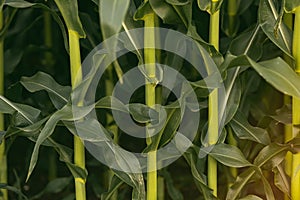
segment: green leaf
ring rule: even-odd
[[[251,178],[255,173],[255,168],[253,167],[250,168],[240,174],[237,178],[234,184],[229,188],[226,198],[226,200],[236,200],[240,194],[242,190]]]
[[[111,199],[111,197],[118,188],[124,183],[121,179],[116,176],[113,176],[111,181],[110,186],[107,192],[106,192],[102,194],[101,195],[101,200],[107,200]]]
[[[128,8],[130,3],[130,0],[100,0],[99,3],[99,11],[101,27],[101,30],[104,38],[107,38],[117,33],[121,30],[122,24],[127,13]]]
[[[264,175],[261,169],[257,170],[259,171],[260,177],[261,177],[264,188],[265,194],[267,200],[275,200],[275,197],[272,189],[270,184]]]
[[[272,164],[267,168],[273,168],[281,163],[285,157],[286,153],[289,151],[289,147],[288,145],[284,145],[273,143],[271,143],[271,144],[263,148],[259,153],[255,159],[253,164],[259,167],[263,167],[266,164]]]
[[[230,125],[237,137],[241,139],[246,139],[257,142],[258,143],[265,144],[269,144],[270,142],[270,138],[266,130],[263,129],[258,127],[254,127],[250,125],[246,118],[242,113],[238,111],[233,118],[230,123]]]
[[[25,120],[30,123],[32,123],[36,121],[40,114],[40,110],[37,109],[27,105],[20,104],[14,103],[10,101],[4,97],[0,95],[0,111],[1,113],[12,114],[15,112],[17,112],[20,116],[22,119],[19,120]]]
[[[81,22],[79,18],[78,11],[78,7],[77,0],[54,0],[58,7],[64,19],[67,26],[68,30],[72,30],[78,33],[78,35],[82,38],[84,38],[86,36],[82,26]]]
[[[274,173],[274,183],[276,186],[278,188],[284,193],[289,196],[290,196],[290,178],[286,173],[284,168],[282,164],[280,165],[279,165],[272,170]]]
[[[286,12],[291,12],[295,11],[296,7],[300,6],[300,0],[285,0],[285,3],[284,8]]]
[[[276,58],[271,60],[260,62],[259,64],[255,64],[251,60],[252,66],[264,79],[278,90],[285,94],[296,97],[300,98],[300,77],[291,69],[289,65],[280,58]]]
[[[27,177],[27,181],[30,176],[33,170],[34,169],[38,159],[38,155],[40,146],[45,140],[51,136],[57,124],[60,120],[69,121],[77,120],[82,118],[90,112],[93,107],[92,106],[88,107],[81,107],[75,108],[75,106],[65,105],[62,109],[55,112],[49,119],[46,123],[44,127],[41,131],[35,144],[33,152],[31,156],[31,159]]]
[[[259,11],[259,21],[260,25],[264,32],[272,42],[276,45],[285,53],[291,57],[292,48],[292,34],[290,30],[288,29],[284,23],[280,23],[277,31],[276,26],[276,24],[279,17],[279,15],[274,4],[273,0],[262,0],[261,2],[260,0]]]
[[[207,185],[206,178],[204,174],[205,173],[202,173],[200,169],[204,169],[204,167],[205,161],[202,166],[197,163],[202,160],[199,160],[198,155],[199,150],[195,151],[194,150],[199,148],[195,146],[194,147],[196,148],[191,148],[186,151],[188,152],[185,152],[184,156],[191,168],[191,171],[195,181],[196,185],[202,193],[204,199],[207,200],[217,200],[217,198],[213,195],[212,191]]]
[[[62,178],[57,178],[49,182],[43,190],[38,194],[31,197],[31,200],[38,199],[40,199],[43,195],[48,194],[55,194],[60,192],[64,190],[71,182],[72,178],[70,177],[64,177]]]
[[[22,0],[5,0],[5,5],[6,5],[16,8],[26,8],[30,7],[34,5],[34,3],[32,3]]]
[[[34,75],[35,76],[29,77],[22,77],[20,82],[28,91],[32,92],[36,92],[42,90],[43,90],[47,91],[52,102],[54,106],[58,109],[62,108],[62,107],[68,103],[69,95],[70,97],[71,87],[67,86],[62,86],[57,83],[51,76],[43,72],[39,72]]]
[[[248,195],[248,196],[238,199],[240,200],[263,200],[263,199],[255,195]]]
[[[225,81],[225,88],[226,92],[225,99],[227,99],[223,102],[226,103],[225,108],[225,113],[224,113],[226,116],[225,120],[225,124],[226,124],[232,120],[238,109],[240,104],[240,101],[242,93],[241,84],[239,79],[236,80],[236,78],[238,71],[237,69],[229,69],[228,72],[227,78]]]
[[[206,11],[211,14],[213,14],[219,10],[220,10],[223,0],[216,1],[208,0],[197,0],[199,8],[204,11]]]
[[[19,197],[20,195],[22,199],[27,200],[29,199],[21,192],[21,190],[15,187],[7,185],[7,184],[0,183],[0,189],[5,189],[13,192],[19,195]]]
[[[218,161],[223,164],[230,167],[234,167],[237,168],[251,166],[252,164],[248,161],[247,161],[245,157],[242,153],[237,147],[230,145],[222,143],[218,144],[217,144],[212,147],[211,151],[205,152],[213,157]],[[205,151],[205,149],[201,150],[204,151]]]
[[[165,182],[166,182],[166,186],[168,193],[172,200],[182,200],[184,199],[182,194],[175,186],[173,182],[173,179],[171,175],[167,170],[163,170],[163,174]]]

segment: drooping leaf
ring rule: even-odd
[[[27,200],[29,199],[23,194],[21,190],[13,186],[10,186],[6,184],[0,183],[0,189],[5,189],[13,192],[19,195],[22,199]]]
[[[290,56],[291,56],[292,48],[291,49],[292,43],[292,39],[291,32],[286,26],[284,23],[280,23],[278,27],[278,31],[276,28],[275,30],[276,25],[279,15],[274,4],[273,0],[262,0],[261,2],[260,0],[259,11],[259,21],[260,25],[264,32],[274,44],[278,46],[283,52]]]
[[[256,64],[252,62],[252,66],[264,79],[277,89],[285,94],[292,96],[294,96],[300,98],[300,77],[291,69],[289,65],[280,58],[276,58],[271,60],[261,62],[258,64]]]
[[[79,18],[78,9],[78,5],[76,0],[55,0],[55,2],[57,5],[64,19],[67,26],[68,30],[72,30],[78,33],[79,36],[83,38],[86,36],[82,26],[81,22]]]
[[[246,139],[257,142],[258,143],[265,144],[269,144],[270,142],[270,138],[266,130],[263,129],[258,127],[254,127],[250,125],[246,118],[242,113],[238,111],[233,118],[230,123],[230,125],[237,137],[241,139]]]
[[[25,105],[14,103],[10,101],[4,97],[0,95],[0,112],[3,113],[12,114],[15,112],[16,112],[23,118],[19,120],[25,120],[29,123],[31,123],[35,122],[40,114],[40,110],[37,109],[27,105]]]
[[[226,200],[236,200],[239,196],[241,192],[244,187],[255,173],[255,168],[253,167],[251,167],[239,175],[238,176],[236,180],[233,185],[229,188],[226,198]]]
[[[290,177],[286,174],[285,170],[282,165],[279,165],[272,170],[274,173],[274,183],[276,186],[278,188],[284,193],[289,196],[290,196]]]
[[[230,167],[234,167],[237,168],[251,166],[252,164],[248,161],[247,161],[245,157],[242,153],[237,147],[230,145],[222,143],[212,146],[214,147],[210,150],[211,151],[205,152],[215,158],[216,160],[225,165]],[[205,150],[204,148],[203,151]]]
[[[22,77],[20,82],[25,88],[31,92],[36,92],[42,90],[43,90],[47,91],[52,102],[57,109],[61,108],[68,103],[69,95],[70,97],[71,87],[67,86],[62,86],[57,83],[51,76],[43,72],[39,72],[34,75],[35,76],[29,77]]]
[[[274,167],[279,165],[285,157],[285,156],[289,149],[289,146],[287,145],[282,145],[274,143],[271,143],[271,144],[263,148],[259,153],[255,159],[253,164],[259,166],[257,167],[262,167],[266,164],[272,163],[271,164],[268,168],[274,168]]]
[[[84,117],[86,115],[91,111],[92,107],[76,107],[68,105],[67,105],[62,108],[62,109],[55,112],[49,119],[46,123],[44,127],[41,131],[35,144],[35,146],[32,154],[29,168],[27,177],[27,181],[30,176],[33,170],[34,169],[38,159],[38,155],[40,146],[45,140],[51,136],[57,124],[60,120],[71,121],[77,120]]]
[[[275,200],[275,197],[272,189],[270,184],[263,173],[261,169],[258,169],[264,188],[265,194],[267,200]]]
[[[202,194],[204,199],[207,200],[217,200],[217,199],[213,194],[211,189],[207,186],[206,177],[201,171],[199,168],[204,166],[200,165],[201,166],[198,165],[199,159],[198,154],[199,156],[199,150],[195,151],[194,150],[194,148],[189,148],[191,149],[188,149],[184,156],[191,168],[191,171],[196,184],[199,190]],[[195,149],[198,149],[197,146]]]

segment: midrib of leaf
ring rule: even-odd
[[[221,114],[221,119],[222,119],[225,113],[226,106],[230,95],[235,81],[238,75],[240,68],[240,66],[238,66],[235,70],[234,75],[229,85],[228,91],[227,89],[226,92],[224,104],[222,107]],[[242,53],[245,55],[247,55],[248,51],[249,51],[252,44],[260,28],[261,27],[257,25],[255,30],[252,35],[248,44],[244,52]]]
[[[64,97],[54,90],[48,87],[47,86],[40,83],[28,81],[25,81],[28,83],[38,85],[46,89],[47,90],[48,90],[55,94],[59,97],[66,103],[69,101]]]
[[[0,95],[0,98],[11,107],[23,116],[26,120],[32,124],[33,124],[33,121],[28,118],[25,113],[21,112],[23,111],[21,110],[17,107],[10,103],[7,99],[3,98],[4,97]]]
[[[264,70],[273,72],[274,76],[281,77],[279,78],[286,79],[287,80],[287,84],[288,82],[290,86],[296,91],[297,91],[297,92],[299,95],[300,97],[299,89],[292,84],[291,84],[290,80],[283,75],[279,73],[278,73],[275,71],[271,70],[268,68],[264,67]]]
[[[238,121],[233,118],[232,120],[236,123],[242,127],[249,133],[251,134],[249,135],[251,135],[258,141],[262,141],[254,135],[252,133],[247,127],[243,126],[244,125],[238,122]]]
[[[288,147],[286,146],[283,148],[277,149],[279,150],[275,152],[269,156],[260,163],[255,163],[255,162],[254,160],[254,164],[258,165],[256,166],[260,168],[270,160],[274,157],[282,152],[287,151]]]
[[[278,15],[276,9],[272,1],[273,0],[268,0],[268,4],[269,4],[273,15],[275,19],[276,21],[278,17]],[[282,38],[285,44],[285,45],[290,52],[291,50],[289,48],[288,42],[286,40],[283,33],[282,28],[282,24],[280,24],[279,27],[279,31]]]

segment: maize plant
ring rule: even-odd
[[[300,200],[300,0],[25,0],[0,0],[0,200],[26,199],[89,200],[97,199],[172,200],[192,199],[197,200],[281,200]]]

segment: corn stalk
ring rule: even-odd
[[[209,109],[208,130],[208,141],[209,145],[215,145],[218,139],[219,126],[218,111],[218,89],[215,89],[210,93],[209,98]],[[218,51],[219,47],[219,9],[217,12],[213,13],[210,17],[209,41]],[[213,157],[209,156],[208,157],[208,186],[213,190],[213,194],[217,197],[217,162]],[[213,0],[211,4],[217,4],[219,0]],[[212,73],[214,72],[210,72],[208,73]]]
[[[156,151],[150,151],[147,156],[147,167],[148,171],[147,176],[147,200],[157,200],[157,180]],[[155,49],[145,48],[144,51],[144,57],[146,68],[145,68],[148,78],[154,79],[156,75],[155,70],[155,60],[156,62],[155,53]],[[149,107],[153,107],[155,104],[155,91],[156,85],[155,85],[147,80],[146,81],[145,91],[146,95],[146,103]],[[144,40],[145,46],[154,46],[155,42],[155,29],[150,29],[145,31]],[[144,24],[145,28],[155,27],[155,19],[156,17],[153,11],[144,16]],[[147,139],[147,145],[150,145],[152,141],[149,136]]]
[[[67,31],[69,35],[70,57],[71,79],[72,84],[72,88],[75,88],[80,82],[82,78],[81,63],[80,49],[79,40],[79,36],[77,32],[72,30]],[[78,136],[74,136],[74,160],[75,164],[83,169],[85,169],[85,149],[83,144],[81,140]],[[86,200],[85,180],[81,178],[77,177],[76,179],[75,177],[75,182],[76,200]]]
[[[292,164],[291,185],[291,194],[292,200],[296,200],[300,199],[300,172],[299,168],[300,164],[300,155],[299,153],[292,156]],[[300,36],[300,7],[297,7],[295,11],[294,33],[293,34],[293,55],[295,59],[296,64],[295,69],[296,73],[300,74],[300,39],[299,34]],[[295,97],[293,97],[292,101],[293,105],[292,109],[293,115],[292,125],[299,125],[300,123],[300,99]],[[295,127],[293,127],[293,137],[296,137],[297,132],[299,129]]]

